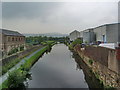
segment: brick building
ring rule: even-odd
[[[18,50],[19,51],[22,46],[24,49],[25,43],[25,36],[16,31],[13,31],[4,29],[0,29],[0,50],[3,54],[8,55],[9,52],[14,49],[17,48]]]

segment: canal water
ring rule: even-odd
[[[51,52],[43,55],[42,58],[39,59],[33,66],[30,71],[32,74],[32,80],[29,80],[28,83],[29,83],[28,88],[89,88],[88,83],[85,76],[87,76],[84,73],[82,68],[78,65],[76,61],[73,57],[73,53],[68,49],[68,47],[63,44],[55,44],[57,45],[53,46]]]

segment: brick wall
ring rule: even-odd
[[[83,48],[82,50],[80,45],[76,45],[75,47],[77,51],[82,52],[80,53],[86,56],[92,60],[93,60],[100,63],[105,66],[112,70],[113,71],[118,72],[116,73],[120,73],[120,49],[116,49],[115,51],[115,49],[111,49],[97,46],[96,47],[94,46],[85,46],[84,50]]]
[[[81,46],[80,45],[76,45],[74,48],[74,49],[86,64],[87,66],[91,68],[92,72],[96,75],[97,75],[97,79],[98,77],[100,81],[102,81],[105,86],[118,87],[120,87],[120,59],[119,61],[120,53],[119,55],[120,49],[117,48],[116,50],[112,49],[104,48],[100,47],[86,46],[84,47],[86,48],[81,48]],[[93,62],[91,65],[89,62],[91,59]]]

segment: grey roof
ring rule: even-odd
[[[0,29],[0,33],[11,36],[25,36],[16,31],[13,31],[4,29]]]
[[[101,27],[113,25],[118,25],[116,24],[120,25],[120,23],[113,23],[109,24],[106,24],[95,27],[94,29]]]
[[[75,32],[81,33],[79,31],[75,30],[70,33],[71,35],[74,31]]]

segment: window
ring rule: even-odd
[[[14,37],[13,36],[12,41],[14,41]]]
[[[8,37],[8,41],[10,41],[10,37]]]
[[[105,44],[106,40],[106,35],[102,35],[103,41]]]

